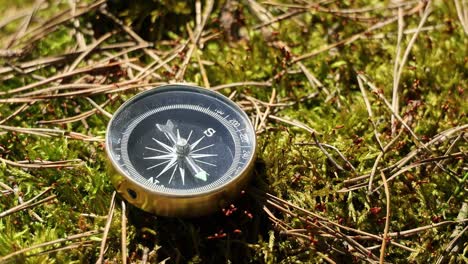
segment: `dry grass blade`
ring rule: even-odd
[[[254,30],[257,30],[270,25],[277,22],[302,14],[306,12],[306,10],[302,9],[303,10],[299,9],[298,10],[294,10],[283,14],[276,17],[270,20],[264,22],[258,25],[253,27]]]
[[[76,68],[81,61],[88,55],[99,45],[109,38],[113,36],[116,33],[112,32],[108,32],[95,41],[90,45],[88,47],[81,55],[76,58],[74,62],[70,65],[66,71],[66,72],[70,72],[76,69]]]
[[[28,160],[22,161],[13,161],[2,158],[0,158],[0,162],[13,166],[17,167],[26,168],[40,169],[43,168],[70,168],[78,166],[83,164],[82,160],[77,159],[73,160],[53,161],[34,160],[32,161]]]
[[[122,264],[126,264],[127,262],[127,226],[126,209],[126,205],[125,201],[121,201],[121,206],[122,210],[121,215],[121,228],[122,232],[121,236],[122,238],[121,242],[122,260]]]
[[[104,262],[104,256],[106,247],[107,237],[107,236],[109,232],[112,221],[113,216],[115,207],[115,202],[116,192],[114,191],[112,195],[111,201],[108,212],[107,219],[100,247],[100,252],[99,257],[96,263],[100,264]]]
[[[254,189],[255,194],[265,198],[267,203],[274,206],[278,209],[283,210],[287,214],[293,214],[288,208],[297,209],[300,215],[305,215],[309,217],[311,222],[314,222],[318,220],[335,227],[343,229],[357,234],[363,236],[374,239],[382,242],[383,238],[377,235],[357,229],[345,226],[329,220],[321,215],[314,213],[285,200],[279,198],[271,194],[260,191]],[[411,252],[417,252],[413,249],[398,243],[394,241],[390,240],[391,244]]]
[[[467,34],[468,36],[468,2],[465,0],[454,0],[455,5],[458,17],[461,25],[464,30],[465,34]]]
[[[13,126],[0,125],[0,129],[13,132],[22,133],[40,136],[47,137],[63,137],[80,140],[87,141],[99,141],[97,142],[103,141],[103,138],[81,134],[82,133],[73,132],[57,129],[35,128],[11,127]]]
[[[32,19],[35,14],[40,8],[40,7],[45,1],[39,0],[41,1],[36,1],[33,8],[29,14],[28,14],[24,20],[24,21],[19,30],[14,34],[9,42],[6,47],[7,49],[13,46],[18,39],[22,37],[25,33],[30,24]]]
[[[103,104],[95,106],[95,108],[75,116],[60,119],[50,120],[42,120],[37,122],[40,124],[64,124],[68,123],[75,122],[85,119],[97,113],[101,113],[108,117],[112,117],[113,116],[103,109],[103,108],[111,102],[115,100],[119,95],[114,95],[103,103]],[[93,100],[93,107],[95,103]]]
[[[86,97],[87,101],[91,103],[96,110],[101,113],[105,116],[110,119],[112,118],[112,114],[108,113],[107,111],[103,109],[103,106],[99,105],[90,98],[88,97]],[[113,95],[110,99],[106,100],[109,101],[109,102],[115,100],[115,98],[119,96],[118,93],[117,95]]]
[[[230,88],[246,86],[253,86],[266,87],[270,87],[273,85],[269,82],[260,82],[250,81],[246,81],[244,82],[240,82],[225,84],[215,86],[211,87],[211,90],[217,91],[220,90]]]
[[[402,124],[415,140],[418,145],[423,147],[424,148],[429,152],[431,152],[421,141],[419,138],[399,114],[394,111],[393,110],[391,105],[383,95],[375,86],[374,84],[373,84],[365,78],[362,74],[358,74],[358,78],[361,78],[371,89],[384,103],[387,107],[387,108],[396,119]]]
[[[268,117],[275,120],[303,129],[310,133],[311,133],[312,139],[314,140],[315,144],[324,154],[333,165],[339,170],[343,171],[345,169],[340,165],[339,165],[326,149],[323,146],[318,140],[316,135],[319,133],[317,131],[302,123],[298,121],[294,120],[293,121],[278,117],[273,115],[269,115]],[[346,159],[343,160],[347,161]],[[352,164],[351,167],[352,169]]]
[[[358,82],[358,85],[361,91],[366,107],[369,117],[369,121],[370,121],[373,127],[374,132],[374,136],[379,145],[380,149],[383,151],[384,148],[379,136],[379,134],[377,130],[377,127],[373,119],[373,114],[371,105],[368,98],[367,94],[365,90],[361,79],[359,78],[357,78]]]
[[[385,253],[387,242],[389,229],[390,225],[391,207],[390,191],[388,185],[385,175],[382,171],[381,176],[383,181],[385,193],[386,201],[386,214],[384,231],[383,236],[382,243],[380,251],[380,264],[383,264],[385,259]]]
[[[47,197],[36,202],[29,204],[23,203],[15,207],[1,213],[0,214],[0,218],[2,218],[9,215],[22,210],[29,209],[41,204],[54,200],[57,196],[55,195],[51,195]],[[43,222],[43,220],[36,215],[33,215],[41,222]]]
[[[298,65],[303,72],[306,77],[311,85],[314,86],[318,87],[319,91],[323,91],[328,96],[330,96],[330,93],[326,87],[312,74],[302,62],[298,62]]]
[[[3,124],[12,118],[16,116],[20,113],[24,111],[30,107],[32,105],[26,103],[22,105],[16,110],[11,114],[0,121],[0,125]]]
[[[129,90],[141,88],[142,89],[151,88],[162,85],[167,83],[163,82],[145,83],[137,84],[133,84],[137,81],[132,80],[126,82],[103,85],[85,89],[80,89],[76,91],[67,92],[51,94],[38,95],[31,97],[21,97],[5,99],[0,99],[0,103],[6,103],[33,102],[50,99],[67,98],[69,99],[75,97],[89,96],[93,95],[102,94],[117,94],[124,91]]]
[[[459,223],[454,229],[450,237],[453,238],[447,245],[444,250],[445,251],[443,252],[447,254],[442,254],[437,261],[437,264],[446,263],[445,258],[446,258],[455,254],[462,248],[457,244],[462,242],[458,240],[463,236],[467,234],[466,233],[468,230],[468,226],[463,227],[462,223],[465,223],[462,221],[468,222],[468,209],[468,201],[465,201],[462,205],[460,209],[458,214],[457,219]]]
[[[403,11],[400,7],[398,10],[398,30],[396,52],[394,65],[393,74],[394,78],[393,79],[392,102],[393,111],[398,112],[399,105],[398,88],[398,82],[399,78],[397,78],[400,65],[401,42],[402,41],[404,26],[404,20]],[[391,122],[392,134],[394,134],[396,129],[394,122],[394,116],[391,117]],[[358,80],[361,84],[361,81],[358,77]]]
[[[404,67],[408,58],[410,52],[420,32],[432,10],[431,5],[431,1],[428,1],[422,17],[420,22],[417,28],[417,30],[413,35],[404,53],[400,63],[395,68],[398,67],[398,70],[394,76],[393,90],[392,107],[393,112],[399,113],[399,103],[398,88],[402,73]],[[402,31],[402,26],[399,25],[399,35],[398,33],[399,39],[399,44],[401,39]],[[394,125],[393,118],[392,119],[392,132],[397,131]],[[397,57],[400,53],[399,49],[401,45],[398,45],[397,50]],[[399,14],[399,21],[403,19],[403,14]],[[397,65],[398,61],[397,58],[395,64]]]
[[[423,145],[425,146],[422,146],[412,151],[405,157],[400,160],[392,166],[391,167],[392,172],[394,172],[400,169],[405,165],[412,159],[420,152],[424,149],[426,149],[433,144],[443,142],[449,139],[455,134],[461,131],[463,132],[461,133],[466,133],[468,129],[468,124],[464,124],[464,125],[459,126],[447,129],[447,130],[441,132],[435,136],[428,142]]]
[[[51,65],[62,63],[77,57],[85,51],[85,49],[74,52],[65,53],[61,55],[40,58],[24,62],[19,62],[14,64],[14,65],[2,67],[0,69],[0,74],[6,74],[16,70],[15,68],[21,69],[25,75],[27,74]],[[104,45],[95,49],[94,52],[100,51],[104,51],[123,48],[131,47],[135,47],[135,42],[123,42],[121,43],[112,44],[108,45]],[[16,75],[8,75],[1,78],[0,80],[6,80]]]
[[[169,62],[170,62],[179,56],[180,52],[184,50],[186,46],[189,42],[188,39],[181,44],[173,50],[167,58],[160,62],[157,60],[147,65],[139,74],[135,76],[134,80],[138,81],[142,80],[149,75],[153,74],[155,71],[162,67],[163,67],[167,66]]]
[[[400,175],[415,168],[419,167],[425,163],[426,162],[417,162],[412,164],[411,164],[402,168],[391,175],[387,180],[387,182],[389,182],[395,179]],[[439,157],[427,160],[429,161],[427,162],[432,162],[436,161],[440,159],[449,158],[453,158],[459,156],[459,157],[466,156],[466,154],[462,153],[461,153],[457,155],[449,155],[445,157]],[[384,184],[381,184],[372,191],[373,192],[374,192],[384,187]]]
[[[13,13],[9,12],[6,13],[0,22],[0,29],[13,22],[17,20],[27,16],[31,14],[32,10],[36,7],[33,6],[32,8],[17,10]],[[49,6],[45,5],[43,6],[42,6],[38,9],[40,10],[44,9],[48,7]]]
[[[197,26],[194,34],[193,41],[192,45],[190,46],[189,50],[185,56],[184,60],[181,65],[179,70],[174,77],[176,81],[180,81],[183,80],[187,66],[191,58],[193,53],[197,46],[201,36],[206,23],[212,11],[214,4],[214,0],[207,0],[205,3],[205,7],[203,12],[202,19],[201,23]]]
[[[121,27],[125,32],[141,45],[147,45],[148,43],[143,39],[135,32],[122,21],[112,14],[110,13],[105,9],[101,8],[100,10],[99,8],[100,13],[101,13],[109,18],[115,23]],[[164,67],[166,71],[170,72],[168,73],[173,73],[173,71],[169,66],[162,62],[164,61],[150,49],[144,47],[143,51],[148,55],[155,60],[155,63],[160,63],[162,67]]]
[[[381,160],[384,156],[386,152],[390,149],[390,147],[394,145],[395,141],[396,143],[403,131],[403,129],[400,129],[400,132],[383,148],[377,157],[372,168],[369,178],[368,191],[369,193],[373,192],[372,188],[374,176],[377,170],[379,164]]]
[[[113,62],[115,63],[110,63],[102,65],[94,65],[91,67],[87,67],[78,69],[71,72],[67,72],[62,74],[55,75],[44,80],[33,83],[14,89],[9,90],[6,92],[0,92],[0,95],[8,95],[17,93],[32,89],[52,82],[66,78],[85,73],[94,72],[105,69],[111,68],[117,66],[118,66],[122,63],[120,62]]]
[[[320,134],[315,130],[304,124],[303,123],[296,120],[290,120],[272,115],[267,116],[272,119],[297,127],[307,131],[308,132],[312,134]]]
[[[21,210],[28,208],[32,203],[33,205],[35,200],[36,200],[53,189],[54,188],[51,187],[47,188],[43,191],[34,197],[27,201],[19,205],[9,209],[1,213],[0,214],[0,218],[2,218],[8,215]],[[55,198],[55,195],[51,195],[52,198],[46,198],[47,200],[42,202],[45,202],[54,198]]]
[[[302,216],[302,214],[294,212],[284,207],[272,200],[267,199],[267,203],[272,206],[286,214],[296,217],[307,224],[315,227],[316,229],[326,233],[331,237],[335,238],[347,243],[355,249],[360,255],[361,259],[365,260],[373,259],[373,261],[377,261],[378,259],[372,252],[368,250],[359,243],[353,238],[342,233],[337,227],[334,223],[320,216],[316,217],[314,216],[315,219],[310,219],[307,217]],[[311,212],[305,210],[301,208],[299,211],[306,212]],[[330,224],[336,228],[329,227],[329,224]],[[282,200],[276,197],[277,201]],[[290,203],[285,202],[285,205]],[[317,218],[321,219],[323,220],[317,220]],[[294,205],[293,207],[297,209]]]
[[[70,21],[74,18],[78,17],[90,11],[98,8],[106,2],[105,0],[100,0],[95,2],[88,5],[81,5],[77,6],[76,11],[71,15],[71,9],[66,10],[60,13],[54,17],[48,20],[42,24],[32,28],[23,35],[22,39],[26,39],[26,45],[30,45],[41,39],[48,34],[54,31],[60,25]]]
[[[67,236],[66,238],[57,239],[55,240],[43,243],[19,250],[16,251],[10,254],[0,257],[0,263],[7,263],[11,262],[14,257],[18,256],[33,250],[39,248],[62,243],[69,241],[78,239],[88,237],[99,234],[100,232],[96,230],[85,232],[84,233]]]
[[[61,247],[48,250],[46,250],[33,254],[27,256],[28,258],[31,257],[40,256],[63,251],[75,249],[88,247],[92,247],[96,242],[97,241],[84,241],[82,242],[76,242],[66,246]]]
[[[313,57],[321,53],[329,50],[336,47],[349,44],[370,33],[385,26],[393,23],[398,20],[398,16],[396,16],[381,22],[377,23],[365,30],[352,36],[342,40],[326,46],[319,49],[303,55],[297,57],[292,60],[292,64],[300,61],[306,59]],[[404,14],[406,15],[410,15],[420,10],[424,6],[424,2],[420,2],[420,3],[409,11]]]
[[[257,130],[261,130],[262,128],[262,127],[266,126],[266,120],[267,118],[270,113],[270,105],[273,104],[276,98],[276,90],[277,89],[273,88],[269,103],[269,104],[264,112],[263,116],[261,117],[260,122],[257,128],[259,129]]]
[[[2,182],[0,182],[0,187],[4,189],[5,190],[12,192],[14,192],[14,189],[9,186],[6,184]]]

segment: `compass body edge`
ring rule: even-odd
[[[254,162],[240,175],[230,184],[221,189],[193,196],[172,196],[154,192],[145,188],[119,173],[108,157],[107,170],[113,185],[120,196],[128,202],[137,207],[145,211],[159,216],[192,218],[211,214],[221,210],[235,200],[250,181],[254,167]],[[136,195],[132,196],[127,190],[132,190]]]
[[[204,88],[188,85],[177,84],[160,86],[136,95],[123,104],[115,113],[108,126],[106,136],[107,167],[110,179],[116,190],[126,201],[143,210],[157,215],[176,217],[195,217],[209,214],[221,209],[238,196],[251,177],[256,157],[256,138],[252,123],[244,111],[228,98],[216,92]],[[201,121],[200,128],[192,126]],[[140,113],[133,114],[130,108]],[[148,164],[155,160],[161,163]],[[157,155],[151,156],[154,151]]]

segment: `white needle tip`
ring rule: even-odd
[[[207,175],[206,171],[202,171],[198,172],[195,176],[195,177],[204,181],[207,181]]]

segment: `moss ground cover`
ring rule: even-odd
[[[252,1],[157,1],[141,0],[132,5],[116,1],[0,1],[0,263],[351,263],[355,262],[436,263],[462,263],[468,261],[467,223],[468,219],[466,153],[467,143],[468,9],[467,1]],[[258,139],[258,158],[252,183],[233,204],[213,215],[197,219],[177,219],[156,217],[137,210],[115,196],[106,171],[106,159],[103,142],[107,123],[115,110],[130,97],[144,90],[170,82],[187,82],[216,90],[230,97],[247,112],[256,128]]]

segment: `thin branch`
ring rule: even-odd
[[[88,237],[101,233],[97,230],[92,230],[94,231],[89,231],[84,233],[67,236],[67,237],[43,243],[26,248],[19,250],[16,251],[0,258],[0,263],[6,263],[11,259],[15,257],[38,248],[44,247],[69,241],[78,239]]]
[[[362,74],[358,74],[358,78],[361,78],[371,89],[384,103],[387,107],[387,108],[397,119],[407,130],[416,141],[417,144],[424,147],[428,152],[432,152],[430,150],[426,148],[419,138],[400,116],[399,114],[394,111],[393,110],[391,105],[386,99],[380,91],[369,81]]]
[[[466,0],[454,0],[455,5],[458,17],[461,25],[464,30],[465,34],[467,34],[468,36],[468,6]]]
[[[126,209],[126,205],[125,201],[122,200],[121,203],[122,212],[121,213],[121,229],[122,231],[121,238],[122,236],[121,241],[122,259],[122,264],[126,264],[127,262],[127,226]]]
[[[75,60],[69,67],[65,72],[66,73],[71,72],[76,69],[76,68],[81,61],[88,55],[98,46],[106,40],[115,34],[115,32],[108,32],[95,41],[90,45],[87,48],[82,54],[78,56]]]
[[[260,122],[258,126],[258,129],[261,130],[265,125],[266,120],[269,114],[270,114],[270,109],[271,111],[270,105],[273,104],[276,98],[276,90],[277,89],[273,88],[269,103],[269,104],[266,108],[263,115],[261,117]]]
[[[112,118],[112,114],[109,113],[105,110],[99,105],[90,98],[88,97],[85,98],[96,108],[94,109],[96,109],[105,116],[110,119]],[[114,95],[109,99],[108,100],[109,102],[116,99],[115,98],[119,95]]]
[[[420,22],[418,26],[417,30],[412,37],[408,45],[398,66],[398,71],[394,78],[393,94],[392,105],[392,109],[394,113],[399,113],[398,87],[403,69],[409,56],[409,54],[420,32],[432,10],[431,5],[431,1],[429,0],[427,4]],[[395,130],[393,122],[392,123],[392,131],[396,131]],[[403,18],[403,14],[399,15],[399,20]],[[401,33],[399,33],[399,37],[401,37]],[[399,54],[399,50],[397,54]]]
[[[373,114],[372,110],[371,105],[368,98],[361,79],[359,78],[357,78],[358,82],[358,85],[361,91],[366,107],[369,117],[369,121],[370,121],[373,127],[374,132],[374,136],[379,145],[380,149],[382,150],[384,149],[383,146],[382,142],[380,140],[379,134],[377,130],[377,127],[373,119]]]
[[[102,264],[104,261],[104,256],[106,245],[107,240],[107,236],[109,232],[112,221],[113,215],[114,214],[115,202],[116,192],[114,191],[112,195],[111,201],[108,212],[107,219],[102,238],[100,248],[100,252],[99,257],[96,263],[97,264]]]
[[[33,168],[37,169],[44,168],[68,168],[78,166],[82,164],[82,160],[78,159],[71,160],[55,161],[47,161],[37,160],[31,161],[27,160],[23,161],[12,161],[2,158],[0,158],[0,162],[3,162],[9,165],[18,167],[27,168]]]
[[[176,81],[180,81],[183,80],[187,66],[195,49],[197,46],[207,21],[212,11],[214,4],[214,0],[209,0],[205,1],[205,6],[202,17],[202,21],[201,22],[196,28],[192,44],[189,49],[189,50],[186,54],[184,60],[181,65],[178,72],[176,73],[175,78]]]
[[[400,66],[401,43],[403,35],[404,26],[404,22],[403,9],[399,7],[398,12],[398,29],[397,42],[395,60],[394,64],[393,77],[392,104],[392,108],[395,112],[399,112],[399,103],[398,88],[398,84],[399,78],[397,78],[398,76],[398,71],[401,65]],[[391,116],[391,123],[392,135],[396,132],[396,127],[394,121],[394,116]]]
[[[13,213],[24,209],[29,208],[30,205],[34,204],[35,199],[36,200],[48,192],[52,190],[52,187],[48,187],[50,188],[47,188],[43,191],[29,200],[20,204],[1,213],[0,214],[0,218],[2,218]],[[40,200],[43,202],[45,202],[55,198],[55,195],[53,195],[45,199],[48,199],[44,201]]]
[[[306,54],[297,57],[292,60],[292,64],[315,56],[321,53],[329,50],[336,47],[349,44],[370,33],[385,26],[393,23],[398,20],[398,16],[396,16],[381,22],[379,22],[370,27],[363,31],[352,36],[334,43],[328,45]],[[410,15],[418,11],[422,8],[424,4],[421,1],[420,4],[414,8],[409,11],[404,14],[406,15]]]
[[[211,90],[217,91],[220,90],[230,88],[246,86],[253,86],[266,87],[270,87],[273,85],[269,82],[260,82],[250,81],[246,81],[244,82],[240,82],[225,84],[215,86],[211,87]]]
[[[384,184],[384,187],[386,199],[386,215],[384,231],[381,248],[380,251],[380,264],[384,264],[385,254],[385,250],[387,242],[389,229],[390,225],[391,208],[390,203],[391,205],[390,192],[386,178],[383,172],[381,172],[381,176]]]
[[[55,75],[44,80],[36,82],[14,89],[9,90],[5,92],[0,92],[0,95],[5,95],[17,93],[32,89],[49,83],[76,75],[91,72],[97,72],[95,71],[111,68],[117,66],[121,64],[120,62],[116,62],[112,63],[108,63],[103,65],[96,65],[90,66],[83,68],[78,69],[73,71]]]
[[[257,30],[270,25],[277,22],[302,14],[306,12],[306,10],[304,9],[297,9],[283,14],[262,23],[253,27],[254,30]]]

